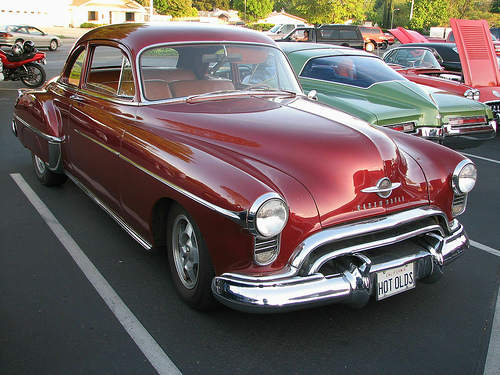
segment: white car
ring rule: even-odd
[[[0,44],[5,44],[12,45],[18,42],[22,43],[28,40],[33,41],[37,48],[47,48],[52,51],[56,50],[59,47],[63,45],[59,37],[45,33],[41,30],[35,27],[26,25],[8,25],[0,28]]]

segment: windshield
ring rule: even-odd
[[[269,31],[269,32],[274,33],[275,33],[280,30],[281,26],[282,25],[276,25],[272,27]]]
[[[386,63],[391,64],[397,64],[403,67],[412,68],[431,68],[440,69],[441,67],[438,61],[434,55],[431,51],[427,49],[417,48],[401,48],[401,49],[390,51],[384,59]]]
[[[241,44],[205,44],[191,45],[162,46],[149,49],[143,52],[140,57],[140,65],[142,84],[145,98],[149,100],[158,100],[213,93],[255,90],[264,90],[269,91],[276,90],[300,93],[301,89],[286,58],[281,50],[272,47]]]
[[[366,88],[376,83],[397,80],[405,80],[405,78],[388,66],[379,58],[366,56],[329,56],[312,59],[308,62],[300,74],[300,77],[304,77],[345,84]]]

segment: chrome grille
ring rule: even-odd
[[[467,200],[467,194],[461,195],[459,195],[455,194],[453,200],[453,212],[455,215],[459,215],[465,211]]]
[[[500,115],[500,101],[490,101],[492,102],[488,102],[484,103],[487,104],[491,109],[494,115],[494,117],[498,118]]]
[[[279,241],[280,237],[278,234],[277,236],[270,238],[262,238],[256,237],[255,240],[254,252],[257,254],[259,253],[273,251],[277,251],[279,247]]]

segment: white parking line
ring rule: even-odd
[[[493,159],[488,158],[475,155],[472,154],[462,153],[464,155],[470,157],[476,158],[487,161],[492,162],[498,164],[500,164],[500,161]]]
[[[167,355],[125,304],[90,260],[46,206],[19,173],[10,175],[53,232],[105,302],[125,329],[159,374],[182,374]]]
[[[497,297],[497,298],[492,327],[490,340],[485,366],[484,375],[496,375],[500,374],[500,290]],[[500,250],[495,249],[477,242],[471,240],[470,242],[471,246],[487,252],[500,257]]]

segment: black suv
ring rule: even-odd
[[[294,30],[285,37],[277,41],[297,41],[332,44],[357,48],[364,49],[365,45],[363,37],[360,30],[360,26],[355,25],[333,24],[329,24],[325,25],[322,25],[318,27],[299,27]]]

